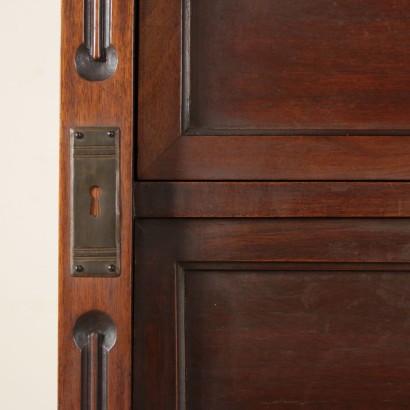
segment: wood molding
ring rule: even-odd
[[[167,0],[156,0],[155,2],[149,1],[141,1],[139,5],[139,36],[138,81],[138,171],[143,175],[143,170],[148,169],[154,161],[158,159],[160,153],[166,151],[179,137],[182,133],[181,118],[181,86],[180,82],[181,70],[181,39],[182,10],[181,2],[171,2]]]
[[[212,135],[202,136],[183,135],[176,139],[164,150],[158,154],[145,169],[139,162],[139,178],[143,180],[200,180],[293,181],[399,181],[408,180],[410,175],[410,165],[408,158],[409,136],[216,136]],[[373,153],[383,152],[382,156]]]
[[[135,196],[134,200],[136,216],[142,218],[167,218],[171,217],[182,218],[227,218],[231,217],[238,218],[311,217],[410,217],[410,182],[373,182],[369,183],[359,182],[286,182],[137,182],[135,186]]]
[[[107,407],[113,409],[127,409],[131,407],[131,345],[132,333],[131,320],[132,244],[133,118],[133,64],[134,0],[114,1],[112,5],[112,41],[115,46],[119,61],[117,70],[112,77],[104,81],[90,82],[80,77],[75,68],[74,61],[77,48],[83,41],[83,2],[78,0],[63,0],[62,9],[61,109],[60,184],[59,305],[59,409],[81,409],[81,354],[73,339],[73,331],[76,320],[85,312],[97,310],[107,313],[113,320],[117,329],[117,340],[108,357],[108,376]],[[79,278],[71,276],[70,257],[69,252],[70,244],[70,128],[81,127],[106,127],[118,127],[121,132],[120,150],[121,246],[121,275],[117,278]]]

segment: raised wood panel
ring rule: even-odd
[[[410,180],[410,137],[407,110],[410,100],[407,90],[410,79],[405,63],[410,39],[407,28],[407,4],[400,0],[388,3],[378,0],[331,2],[316,0],[289,2],[280,0],[255,2],[223,0],[186,0],[182,2],[159,0],[140,2],[139,54],[138,157],[138,177],[143,180],[253,180],[298,181],[325,180],[351,181]]]
[[[410,341],[410,329],[408,325],[410,278],[408,272],[336,271],[310,271],[182,270],[179,277],[181,290],[179,296],[179,331],[181,348],[180,363],[181,374],[180,393],[185,399],[178,409],[212,410],[235,409],[341,409],[403,409],[410,404],[410,392],[408,388],[408,375],[410,368],[410,357],[406,354]]]
[[[187,41],[190,51],[187,73],[190,77],[190,87],[185,97],[189,99],[188,132],[227,134],[260,132],[273,133],[286,132],[304,134],[308,132],[346,135],[360,131],[371,135],[378,132],[410,129],[409,111],[410,107],[410,74],[406,62],[410,57],[410,35],[408,21],[408,2],[400,0],[385,1],[375,0],[346,0],[335,2],[324,0],[192,0],[185,2],[190,4],[190,35]]]
[[[137,217],[154,218],[182,217],[186,218],[201,217],[209,218],[214,217],[222,218],[227,217],[342,217],[410,217],[410,183],[390,182],[381,183],[311,182],[300,183],[238,182],[137,182],[135,186],[135,209]]]
[[[410,364],[403,356],[410,337],[406,327],[408,312],[406,291],[409,287],[410,227],[400,219],[353,219],[264,219],[139,219],[136,224],[136,263],[134,319],[134,407],[140,409],[194,409],[297,408],[303,403],[312,410],[324,408],[401,409],[410,404],[406,381]],[[372,386],[383,386],[384,390],[371,395]]]

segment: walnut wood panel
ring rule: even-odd
[[[410,107],[410,73],[405,62],[410,56],[410,35],[408,21],[408,3],[401,0],[375,0],[330,2],[326,0],[253,0],[191,0],[189,48],[190,52],[190,83],[188,128],[190,132],[210,133],[240,132],[249,134],[251,130],[274,132],[306,133],[306,131],[350,134],[360,131],[372,135],[375,131],[410,130],[408,111]]]
[[[108,409],[127,409],[131,407],[131,295],[132,215],[132,153],[133,131],[133,48],[134,2],[130,0],[113,1],[112,15],[113,25],[112,40],[115,45],[119,60],[118,69],[110,79],[102,82],[90,82],[81,78],[75,70],[74,63],[75,52],[83,40],[83,2],[76,0],[63,0],[62,5],[61,118],[60,185],[60,251],[59,264],[60,268],[59,319],[59,409],[75,410],[81,407],[81,353],[73,341],[73,330],[76,320],[85,312],[96,310],[109,314],[113,320],[117,329],[117,340],[108,357],[108,380],[107,403]],[[105,127],[105,126],[118,127],[121,131],[120,151],[121,243],[121,276],[115,279],[93,278],[75,278],[71,276],[69,252],[70,246],[70,149],[70,128],[81,127]]]
[[[410,336],[405,327],[408,309],[405,293],[410,284],[408,274],[410,226],[399,219],[161,219],[139,219],[136,224],[136,255],[134,345],[134,407],[139,409],[264,408],[294,408],[302,402],[315,401],[308,409],[326,408],[318,400],[327,401],[332,392],[332,408],[345,408],[346,403],[362,409],[391,409],[388,399],[404,409],[410,400],[405,384],[405,376],[410,374],[405,348]],[[280,340],[269,325],[274,312],[281,312],[290,316],[280,332],[288,338]],[[253,322],[254,333],[242,338],[237,327],[245,317]],[[375,395],[366,395],[372,381],[380,386],[387,377],[391,383]],[[242,362],[229,362],[239,352],[240,347],[249,348]],[[251,284],[245,285],[235,272],[247,270]],[[326,392],[320,394],[320,387],[310,385],[314,375],[318,382],[325,381]],[[198,281],[185,284],[181,278],[194,271]],[[217,332],[223,332],[223,325],[232,338],[223,343]],[[216,378],[209,370],[213,365],[225,367]],[[309,308],[317,320],[300,321]],[[280,385],[267,387],[264,383],[275,376]],[[300,390],[292,393],[292,379],[301,383]],[[313,286],[310,293],[305,290],[315,283],[323,283],[322,292]],[[315,358],[329,360],[311,368]],[[280,358],[278,367],[265,364]],[[241,364],[248,365],[249,373],[244,374]],[[306,306],[299,300],[306,291]],[[211,316],[212,309],[219,309],[217,317]],[[365,334],[371,322],[374,326],[372,332]],[[315,336],[319,345],[311,349]],[[267,398],[271,401],[263,406],[260,401]],[[295,352],[296,356],[286,355],[286,350]],[[189,298],[181,297],[187,290]],[[368,371],[366,379],[359,377]],[[271,400],[279,400],[275,407]],[[231,303],[236,297],[239,304]],[[330,323],[326,334],[326,322]],[[226,351],[231,346],[231,355]]]
[[[410,39],[406,24],[406,4],[398,0],[388,4],[380,0],[368,0],[359,4],[350,0],[334,3],[312,0],[302,2],[269,1],[259,0],[255,3],[220,0],[193,0],[179,1],[158,0],[140,2],[139,56],[138,177],[147,180],[408,180],[410,175],[409,155],[410,141],[406,111],[410,98],[406,90],[410,78],[404,63]],[[190,126],[190,112],[196,125]]]
[[[179,318],[180,335],[185,341],[183,362],[186,375],[183,386],[186,406],[181,408],[200,410],[247,409],[376,409],[406,409],[410,403],[408,384],[410,357],[407,353],[410,340],[410,330],[408,326],[410,278],[408,272],[375,272],[363,270],[305,271],[187,270],[180,273]]]
[[[172,217],[332,217],[410,217],[410,183],[358,183],[335,182],[329,183],[320,182],[290,183],[244,182],[136,182],[134,199],[137,217],[155,218]]]

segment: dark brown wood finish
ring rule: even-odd
[[[140,1],[138,156],[138,179],[135,197],[136,225],[134,409],[221,409],[334,409],[393,410],[410,408],[408,385],[410,365],[406,351],[410,336],[407,328],[410,249],[409,198],[410,159],[410,73],[405,64],[410,54],[409,3],[401,0],[330,1],[320,0],[179,0]]]
[[[294,137],[266,136],[260,137],[240,136],[182,136],[176,138],[147,168],[143,169],[145,149],[141,148],[138,164],[140,178],[146,180],[281,180],[285,181],[332,180],[344,181],[349,180],[375,181],[380,180],[408,180],[410,175],[409,157],[410,153],[410,137],[406,136],[349,137],[331,136],[306,136]],[[143,146],[155,144],[155,140],[151,140],[146,143],[139,143]]]
[[[62,72],[61,95],[60,208],[60,256],[59,260],[60,278],[59,307],[59,409],[73,410],[81,408],[81,352],[77,347],[73,338],[73,330],[76,320],[86,312],[96,310],[109,314],[115,324],[117,331],[117,341],[108,354],[108,380],[107,405],[108,409],[126,409],[131,407],[131,311],[132,193],[133,97],[133,40],[134,8],[133,1],[113,1],[112,15],[113,25],[112,41],[116,48],[119,60],[117,71],[108,81],[92,82],[82,79],[75,70],[74,63],[75,52],[83,40],[83,2],[76,0],[63,0],[62,5],[62,53],[61,68]],[[81,127],[107,127],[119,127],[121,133],[120,144],[121,156],[120,160],[121,232],[121,276],[113,279],[95,278],[75,278],[71,276],[70,251],[70,128]],[[99,408],[96,403],[96,397],[91,397],[92,408]],[[99,363],[90,363],[95,367]],[[98,386],[92,386],[95,392]]]
[[[410,76],[405,63],[409,50],[410,36],[407,22],[408,4],[400,0],[387,3],[378,0],[331,2],[316,0],[291,2],[258,0],[254,2],[221,0],[191,0],[177,1],[160,0],[141,2],[139,68],[139,145],[138,168],[140,178],[148,180],[407,180],[410,175],[409,161],[410,139],[408,113],[410,105],[409,83]]]
[[[399,130],[410,130],[409,108],[410,104],[410,75],[406,62],[410,57],[409,11],[407,2],[402,0],[381,1],[377,0],[331,2],[327,0],[277,0],[273,1],[265,0],[191,0],[190,20],[191,34],[187,40],[190,44],[190,92],[186,97],[190,99],[187,132],[204,134],[215,133],[220,134],[238,132],[252,135],[252,131],[271,133],[304,133],[353,134],[358,131],[368,134]]]
[[[410,400],[407,384],[409,365],[406,351],[410,338],[408,328],[409,246],[410,225],[394,219],[221,219],[137,220],[136,264],[138,272],[135,285],[135,336],[136,344],[134,409],[295,409],[303,406],[309,409],[405,409]]]
[[[409,404],[408,373],[410,358],[406,353],[410,340],[408,325],[410,278],[408,272],[358,270],[342,270],[326,271],[319,268],[309,271],[187,270],[181,274],[180,281],[184,280],[184,289],[180,317],[184,319],[185,343],[185,393],[187,409],[334,409],[407,409]]]
[[[90,407],[105,410],[189,410],[308,409],[402,410],[410,407],[409,329],[410,247],[410,73],[406,63],[410,56],[409,4],[404,0],[327,1],[323,0],[129,0],[113,1],[113,39],[119,62],[116,73],[106,81],[92,82],[80,78],[74,68],[74,55],[82,40],[82,0],[63,0],[60,242],[59,408],[70,410]],[[72,127],[118,127],[120,131],[121,275],[116,278],[73,278],[70,264],[70,159],[69,132]],[[133,33],[138,34],[138,102],[134,114],[133,99]],[[87,324],[88,317],[98,317],[107,327],[102,334]],[[138,153],[133,153],[133,116],[138,122]],[[116,341],[109,350],[102,350],[107,334]],[[134,29],[134,6],[139,8],[138,29]],[[80,329],[80,339],[72,339],[75,325]],[[136,182],[133,177],[133,156],[137,159]],[[101,381],[106,376],[108,389],[106,397]],[[133,208],[137,217],[133,239]],[[91,215],[100,213],[97,205],[91,208]],[[108,372],[99,365],[106,360]]]
[[[138,182],[135,186],[135,208],[137,217],[152,218],[187,217],[191,218],[230,217],[351,217],[410,217],[410,183],[400,182],[391,183],[387,182],[371,183],[347,182],[296,182],[288,183],[266,182]]]

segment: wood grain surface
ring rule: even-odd
[[[408,274],[410,226],[399,219],[139,219],[136,224],[136,249],[135,306],[134,409],[296,409],[302,406],[312,410],[327,409],[405,409],[410,403],[407,381],[410,365],[406,350],[410,337],[407,322],[409,304],[406,293],[410,285]]]
[[[96,310],[108,313],[117,328],[117,341],[108,354],[108,410],[222,409],[369,409],[398,410],[410,408],[406,377],[410,372],[405,347],[410,340],[407,325],[410,260],[410,166],[409,75],[405,61],[410,57],[407,2],[398,0],[388,3],[378,0],[327,2],[323,0],[294,1],[172,0],[113,1],[113,39],[120,63],[114,76],[104,82],[87,82],[74,69],[74,54],[82,39],[82,0],[63,0],[61,127],[59,385],[59,410],[79,410],[81,401],[81,354],[73,340],[73,325],[84,312]],[[117,278],[72,278],[70,262],[70,129],[77,127],[120,127],[121,275]],[[134,34],[138,41],[138,62],[133,50]],[[133,197],[138,218],[133,225]],[[138,81],[134,99],[134,65]],[[138,3],[138,28],[133,25]],[[137,160],[137,173],[133,175],[133,159]],[[133,139],[134,119],[138,136]]]
[[[73,329],[76,319],[86,311],[97,310],[108,313],[114,321],[118,332],[117,342],[108,355],[108,409],[126,409],[131,407],[131,273],[132,238],[133,122],[133,52],[134,10],[133,1],[114,1],[112,11],[113,27],[112,42],[116,48],[119,59],[118,69],[111,79],[101,82],[90,82],[83,79],[77,74],[74,65],[74,58],[76,50],[83,40],[83,2],[76,0],[63,0],[62,5],[61,113],[60,190],[60,248],[59,267],[60,273],[59,312],[59,409],[70,410],[79,409],[81,401],[81,354],[73,340]],[[120,163],[121,229],[121,276],[115,279],[93,278],[75,278],[71,277],[70,254],[70,128],[81,127],[119,127],[121,131],[120,151],[121,155]]]
[[[410,393],[407,387],[410,358],[405,352],[410,341],[410,330],[408,326],[410,278],[407,272],[376,272],[359,270],[307,271],[188,270],[183,273],[184,287],[179,315],[184,324],[185,355],[184,359],[185,375],[184,384],[186,408],[199,410],[250,409],[260,410],[277,409],[341,410],[352,409],[404,409],[410,404]]]
[[[159,0],[140,2],[139,58],[138,177],[144,180],[245,180],[305,181],[324,180],[353,181],[406,180],[410,179],[410,126],[407,113],[410,107],[410,97],[407,91],[410,78],[405,62],[409,52],[410,37],[407,28],[407,3],[399,0],[388,3],[378,0],[331,2],[316,0],[291,2],[258,0],[254,2],[223,0],[197,1],[173,2]]]
[[[410,129],[409,109],[410,105],[410,75],[405,61],[410,58],[410,36],[408,24],[408,3],[401,0],[382,1],[378,0],[344,0],[340,2],[321,0],[268,1],[264,0],[200,0],[191,2],[190,20],[191,34],[188,41],[190,52],[190,93],[185,97],[189,99],[189,129],[206,135],[209,130],[235,135],[235,131],[250,134],[254,130],[267,133],[293,132],[298,134],[324,132],[329,135],[350,134],[360,131],[368,134]]]
[[[296,136],[182,136],[176,138],[164,152],[158,152],[158,156],[148,168],[142,170],[140,165],[139,177],[143,180],[210,180],[307,181],[379,181],[404,181],[410,179],[410,136],[404,136],[343,136]],[[144,153],[144,148],[139,156],[142,160]]]
[[[370,183],[350,182],[292,182],[288,183],[258,182],[136,182],[135,187],[135,211],[137,217],[148,218],[163,218],[174,217],[189,218],[262,217],[291,217],[410,217],[410,183],[402,182],[374,182]]]

